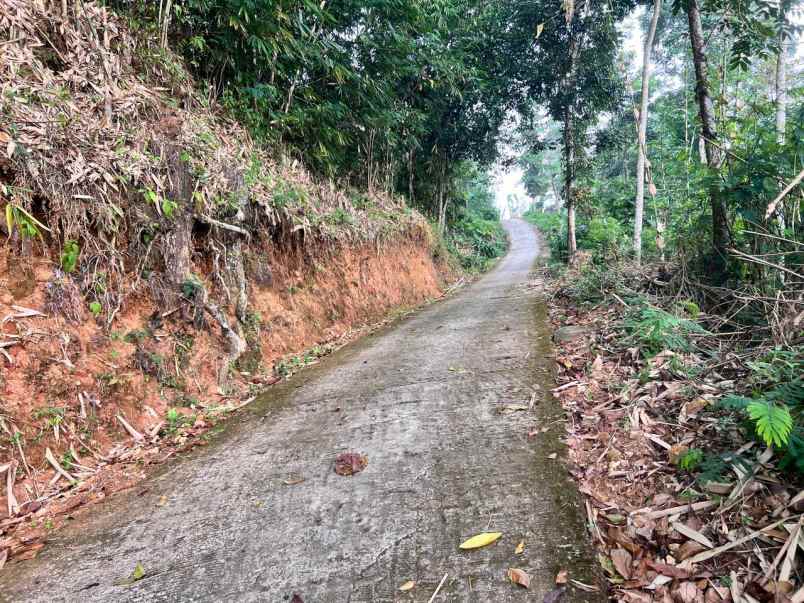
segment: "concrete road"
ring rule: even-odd
[[[289,601],[295,593],[305,602],[428,601],[444,575],[448,576],[435,601],[542,601],[561,568],[587,584],[596,580],[573,487],[561,467],[561,410],[547,393],[551,385],[551,347],[544,306],[529,275],[539,252],[536,234],[523,221],[506,222],[512,249],[493,271],[458,295],[429,306],[397,324],[344,349],[265,394],[248,412],[205,448],[169,465],[132,493],[116,497],[80,525],[66,529],[33,561],[7,566],[0,574],[0,601]],[[333,471],[336,454],[353,450],[369,456],[366,470],[349,478]],[[471,552],[457,548],[464,539],[486,530],[504,533],[496,544]],[[521,568],[531,575],[530,590],[514,585],[505,578],[508,567]],[[117,585],[139,562],[146,576],[127,586]],[[570,589],[563,600],[600,600],[593,595]],[[407,594],[397,589],[409,579],[417,583]],[[544,426],[549,430],[528,439],[528,433]],[[525,543],[524,554],[514,554],[520,541]]]

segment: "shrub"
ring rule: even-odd
[[[798,346],[788,350],[776,349],[749,363],[752,372],[748,382],[755,388],[752,396],[730,394],[720,398],[719,407],[738,411],[743,415],[751,435],[768,446],[772,446],[782,453],[781,467],[794,469],[804,474],[804,381],[801,376],[804,372],[804,348]]]
[[[499,221],[484,219],[476,212],[468,212],[458,220],[451,224],[445,240],[448,249],[458,258],[463,268],[472,271],[481,271],[486,269],[491,261],[504,254],[507,247],[507,240],[505,232]]]

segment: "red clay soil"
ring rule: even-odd
[[[249,296],[251,327],[245,334],[250,346],[223,388],[216,382],[226,346],[217,324],[210,322],[198,328],[181,308],[156,308],[151,301],[128,298],[109,331],[90,312],[79,294],[55,315],[46,291],[56,277],[57,264],[45,258],[10,258],[7,248],[0,249],[0,341],[8,357],[0,357],[0,469],[11,462],[14,500],[8,501],[6,475],[0,472],[0,562],[34,556],[52,531],[79,505],[100,501],[112,492],[130,487],[146,475],[145,466],[160,462],[181,449],[204,443],[200,435],[264,386],[278,380],[282,373],[302,365],[287,358],[316,346],[313,357],[352,337],[397,309],[411,308],[440,295],[451,274],[445,266],[437,266],[427,242],[402,238],[379,249],[372,246],[336,246],[316,258],[302,251],[275,251],[264,258],[271,269],[262,279],[251,278]],[[79,484],[71,488],[67,475],[59,476],[45,453],[49,448],[55,461]]]

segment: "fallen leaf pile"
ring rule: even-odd
[[[338,475],[345,476],[349,476],[361,472],[368,465],[368,457],[355,452],[348,452],[337,455],[335,462],[335,471]]]
[[[638,602],[804,602],[804,589],[799,562],[804,543],[800,538],[804,497],[772,462],[772,452],[746,440],[734,423],[722,420],[712,404],[720,395],[732,391],[740,366],[728,353],[714,359],[666,351],[649,358],[627,345],[618,326],[624,310],[622,300],[608,299],[589,310],[562,293],[562,282],[553,282],[550,314],[554,329],[569,325],[588,327],[587,335],[556,344],[559,385],[553,391],[566,410],[569,469],[583,495],[589,528],[614,600]],[[729,477],[721,482],[700,483],[694,474],[679,466],[692,450],[733,450],[752,458],[752,467],[728,466]],[[674,369],[683,363],[701,368],[694,379]]]

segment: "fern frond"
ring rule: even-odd
[[[804,405],[804,381],[798,379],[793,381],[779,384],[773,389],[766,394],[767,398],[779,401],[789,406],[797,406]]]
[[[720,408],[731,410],[744,410],[751,404],[755,402],[754,399],[734,394],[730,394],[720,398],[717,405]]]
[[[784,404],[779,405],[764,401],[756,400],[747,405],[746,410],[749,416],[754,423],[758,434],[768,446],[773,445],[779,448],[787,445],[793,426],[793,419],[788,407]]]

